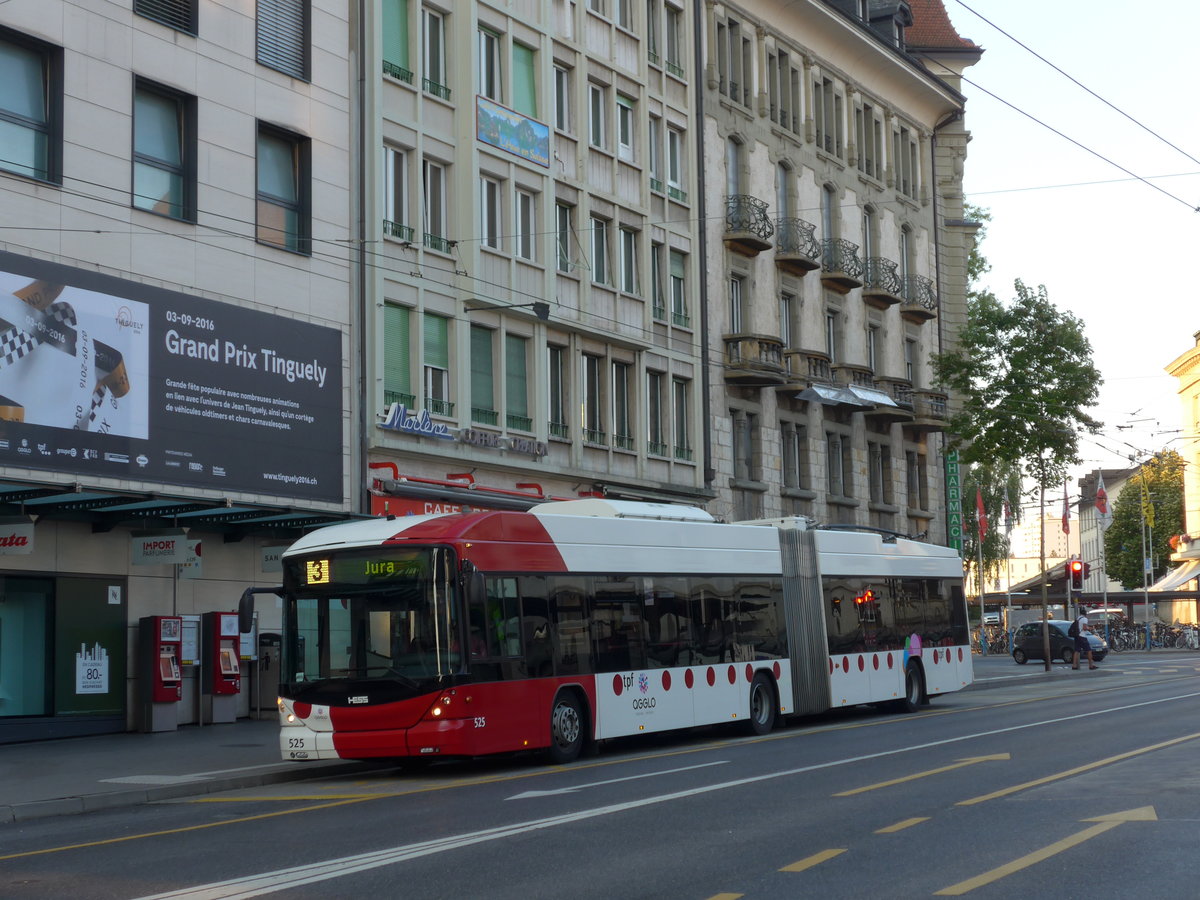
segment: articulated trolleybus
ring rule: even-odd
[[[887,703],[911,712],[933,695],[959,690],[973,680],[960,557],[951,549],[867,531],[813,530],[801,518],[721,525],[700,509],[663,504],[584,499],[543,503],[526,512],[491,511],[365,520],[317,529],[283,554],[283,587],[247,589],[240,610],[248,623],[255,593],[273,591],[283,597],[280,709],[282,754],[285,759],[469,756],[540,748],[554,762],[572,761],[589,742],[635,734],[730,722],[762,735],[784,717],[858,704]]]

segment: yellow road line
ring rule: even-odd
[[[706,899],[709,900],[738,900],[745,895],[738,893],[720,893]]]
[[[952,764],[870,785],[836,793],[832,796],[839,797],[844,797],[892,786],[969,766],[980,762],[1006,760],[1011,758],[1009,753],[974,757],[962,759]]]
[[[847,851],[844,849],[828,849],[791,864],[780,869],[781,872],[800,872],[824,862]]]
[[[895,833],[913,826],[929,821],[929,817],[915,817],[906,819],[889,826],[876,830],[875,834],[888,834]]]
[[[1034,865],[1129,821],[1154,821],[1158,819],[1151,806],[1084,820],[1099,823],[1073,835],[970,879],[965,880],[936,892],[934,896],[955,896],[965,894],[974,889],[994,882],[1006,876]]]
[[[1010,795],[1030,788],[1039,786],[1089,771],[1127,759],[1175,745],[1200,738],[1200,733],[1196,733],[1134,750],[1021,784],[959,802],[956,806],[968,806]]]

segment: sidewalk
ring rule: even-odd
[[[296,763],[279,759],[279,723],[273,719],[244,719],[231,724],[181,726],[177,731],[147,734],[127,733],[5,745],[0,745],[0,824],[17,821],[137,804],[153,801],[367,770],[391,763],[346,762],[331,760]]]

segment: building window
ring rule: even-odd
[[[904,225],[901,229],[899,236],[899,259],[900,273],[904,290],[908,290],[908,280],[913,271],[912,234],[908,225]]]
[[[659,321],[666,318],[666,292],[663,277],[664,273],[663,264],[664,244],[654,241],[651,246],[650,262],[651,272],[652,316]]]
[[[595,148],[606,149],[606,137],[607,117],[606,113],[607,99],[607,91],[605,87],[589,82],[589,143]]]
[[[512,46],[512,106],[515,111],[531,118],[536,118],[538,114],[536,83],[536,50],[515,42]]]
[[[928,490],[928,483],[925,456],[915,451],[907,451],[905,455],[906,459],[907,484],[908,492],[908,507],[912,509],[925,510],[929,509]]]
[[[692,461],[693,453],[690,435],[690,418],[689,409],[690,381],[680,378],[672,378],[672,394],[673,454],[676,459],[687,461]]]
[[[667,172],[668,196],[681,202],[687,202],[687,196],[684,190],[683,151],[683,135],[678,129],[667,127]]]
[[[581,385],[583,393],[581,400],[581,409],[583,437],[587,443],[607,443],[607,438],[604,427],[602,357],[584,354],[582,358]]]
[[[133,7],[134,13],[173,28],[193,35],[197,33],[197,0],[134,0]]]
[[[632,161],[634,157],[635,127],[634,129],[635,115],[634,101],[622,95],[617,95],[617,133],[618,155],[621,159]]]
[[[779,49],[767,55],[769,117],[782,127],[796,133],[800,132],[800,94],[801,72],[794,64],[788,52],[783,49]]]
[[[569,132],[571,123],[570,116],[570,98],[571,72],[566,68],[556,65],[554,69],[555,101],[555,128],[565,132]]]
[[[753,54],[750,38],[739,22],[731,17],[717,23],[717,47],[718,91],[740,105],[749,105],[751,89]]]
[[[743,481],[757,480],[756,455],[754,445],[755,436],[758,432],[756,415],[739,410],[731,410],[733,471],[734,478]]]
[[[659,65],[662,49],[660,36],[661,24],[661,5],[660,0],[646,0],[646,17],[645,40],[649,62],[654,65]]]
[[[828,185],[822,187],[821,203],[822,237],[826,240],[838,238],[838,229],[839,219],[837,215],[838,200],[834,188]]]
[[[547,350],[548,378],[548,424],[550,437],[569,438],[568,409],[568,393],[566,359],[567,350],[563,347],[549,344]]]
[[[384,73],[408,84],[412,84],[413,76],[410,65],[409,42],[409,9],[408,0],[382,0],[382,37],[383,69]]]
[[[503,102],[502,87],[502,78],[499,35],[487,29],[480,28],[478,32],[478,94],[497,102]]]
[[[570,272],[574,266],[571,256],[571,238],[574,231],[574,207],[566,204],[557,203],[555,208],[556,220],[555,224],[556,228],[557,270],[561,272]]]
[[[796,489],[809,489],[809,458],[807,442],[807,431],[804,425],[786,421],[781,423],[782,453],[782,482],[784,487]]]
[[[894,164],[896,172],[896,189],[910,198],[916,198],[918,190],[917,180],[918,178],[917,143],[910,130],[906,127],[902,127],[893,134],[893,145]]]
[[[633,12],[632,10],[633,0],[615,0],[616,4],[616,20],[619,26],[627,30],[633,29]]]
[[[62,100],[62,50],[0,28],[0,169],[45,181],[61,182]]]
[[[780,295],[779,311],[780,321],[780,337],[784,347],[789,348],[797,346],[797,342],[793,340],[794,332],[793,328],[794,318],[798,304],[795,295],[783,291]]]
[[[841,315],[838,310],[827,309],[825,315],[825,348],[831,364],[838,364],[842,361],[841,344],[842,336]]]
[[[470,329],[471,361],[471,421],[474,423],[494,426],[499,422],[494,399],[494,375],[493,330],[473,324]]]
[[[506,424],[508,428],[527,432],[533,430],[533,424],[529,414],[528,393],[528,339],[517,335],[505,334],[505,396]]]
[[[410,241],[414,238],[412,229],[408,224],[408,154],[405,150],[384,146],[383,181],[384,196],[383,201],[384,235],[404,241]]]
[[[603,16],[607,16],[607,0],[587,0],[587,8],[591,11]]]
[[[257,182],[257,223],[256,240],[297,253],[309,253],[309,215],[310,153],[308,140],[261,124],[258,133]]]
[[[447,168],[441,164],[430,160],[424,160],[423,166],[424,210],[424,243],[426,247],[444,253],[450,253],[451,245],[446,236],[448,227],[447,218]]]
[[[446,15],[428,8],[422,8],[423,90],[444,100],[450,100],[450,89],[446,84],[447,64],[445,53]]]
[[[531,261],[535,258],[536,208],[534,195],[526,191],[517,190],[515,195],[516,201],[515,222],[516,245],[515,250],[517,257]]]
[[[729,280],[729,325],[731,334],[742,334],[744,326],[744,291],[745,279],[741,276],[732,276]]]
[[[256,0],[256,38],[258,62],[268,67],[302,80],[309,80],[310,12],[308,0]]]
[[[883,146],[883,125],[875,108],[869,104],[864,104],[855,110],[855,126],[858,149],[857,168],[865,174],[878,180],[882,174]]]
[[[423,323],[424,350],[423,359],[423,382],[425,407],[432,415],[453,416],[453,405],[450,401],[449,354],[449,318],[425,312]]]
[[[494,250],[500,248],[501,196],[501,184],[493,178],[481,177],[480,185],[481,244]]]
[[[907,338],[904,342],[904,354],[905,376],[910,386],[917,387],[917,371],[916,367],[917,351],[917,341]]]
[[[647,371],[647,454],[666,457],[667,451],[664,394],[665,374],[660,372]]]
[[[137,78],[134,97],[133,186],[132,206],[174,218],[195,221],[195,102],[192,98]]]
[[[690,321],[685,286],[686,258],[683,253],[672,250],[670,254],[670,288],[672,319],[674,324],[684,327],[690,327]]]
[[[391,303],[386,303],[384,309],[384,350],[383,373],[384,402],[388,407],[393,403],[400,403],[411,409],[415,406],[415,399],[411,391],[410,346],[410,309]]]
[[[870,502],[878,504],[891,504],[893,500],[891,454],[891,449],[889,445],[875,442],[868,442],[869,490],[869,496]]]
[[[813,93],[813,116],[816,127],[816,141],[818,148],[841,158],[844,152],[843,116],[843,97],[830,78],[819,77],[814,80]]]
[[[669,5],[665,7],[665,23],[664,34],[666,45],[666,56],[667,70],[671,74],[681,78],[685,75],[683,64],[684,52],[682,40],[682,11]]]
[[[638,294],[637,250],[637,243],[638,233],[630,229],[621,228],[619,232],[620,238],[620,287],[623,292],[631,294]]]
[[[612,382],[611,386],[612,400],[612,418],[613,446],[618,449],[629,450],[635,449],[632,425],[632,413],[630,397],[630,382],[632,367],[628,362],[614,361],[612,365]]]
[[[851,480],[850,439],[848,435],[832,431],[826,433],[826,456],[829,494],[838,497],[852,497]]]
[[[878,356],[881,345],[881,340],[882,328],[880,324],[874,322],[868,325],[866,336],[867,366],[873,373],[878,371],[880,362]]]
[[[864,260],[869,260],[877,256],[877,241],[876,237],[878,229],[877,219],[874,209],[868,206],[864,208],[862,218],[862,238],[861,255]]]
[[[662,122],[660,118],[651,115],[648,121],[648,170],[651,191],[662,194],[666,192],[663,180],[662,155]]]
[[[603,219],[592,217],[591,222],[592,279],[593,283],[606,285],[611,284],[609,270],[608,227],[609,223]]]

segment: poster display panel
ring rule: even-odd
[[[342,334],[339,330],[68,267],[0,252],[0,464],[334,502],[343,500]]]

